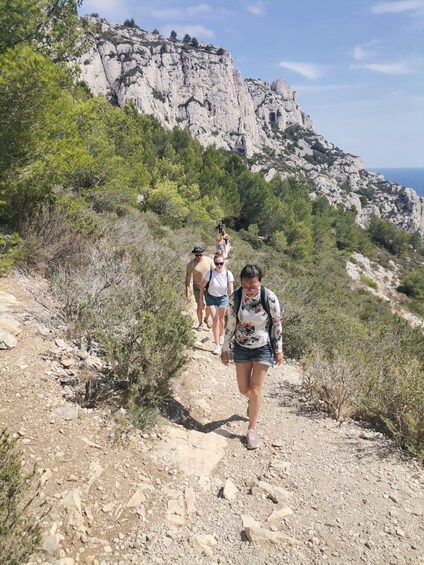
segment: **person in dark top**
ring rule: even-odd
[[[217,228],[219,236],[221,236],[224,232],[224,225],[222,221],[223,220],[220,220],[217,226]]]

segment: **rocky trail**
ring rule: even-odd
[[[147,432],[129,426],[123,414],[111,414],[106,404],[103,408],[84,408],[75,401],[75,386],[86,381],[102,367],[95,350],[88,351],[66,339],[66,329],[57,318],[40,281],[11,276],[0,280],[0,426],[18,437],[27,470],[36,463],[40,495],[33,509],[39,514],[49,510],[42,519],[43,543],[29,563],[66,565],[83,564],[104,565],[137,563],[210,564],[364,564],[424,564],[424,469],[396,448],[383,436],[354,422],[338,423],[313,411],[302,396],[300,367],[289,363],[269,371],[258,432],[262,445],[258,451],[247,451],[244,439],[247,426],[246,403],[237,390],[234,366],[224,367],[212,353],[211,333],[200,332],[188,368],[175,385],[175,401],[168,416]],[[42,305],[34,296],[44,296]]]

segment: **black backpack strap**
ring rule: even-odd
[[[209,291],[208,290],[212,277],[212,269],[208,272],[210,273],[209,275],[209,279],[206,285],[205,286],[205,291]]]
[[[236,314],[237,320],[237,322],[239,322],[239,318],[238,315],[241,302],[242,292],[242,288],[240,287],[234,291],[234,310]]]

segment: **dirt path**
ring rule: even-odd
[[[87,357],[76,344],[68,343],[51,319],[49,307],[40,307],[20,279],[0,279],[0,313],[6,311],[21,323],[17,347],[0,353],[0,424],[18,436],[27,467],[37,462],[41,487],[40,508],[51,510],[43,520],[44,545],[30,563],[72,565],[76,563],[105,565],[135,563],[313,564],[317,563],[424,564],[424,476],[422,468],[399,452],[381,435],[350,422],[339,426],[334,421],[310,411],[299,390],[300,368],[290,364],[271,370],[266,382],[264,403],[258,429],[263,447],[253,452],[245,450],[246,402],[237,392],[234,367],[225,368],[213,354],[208,332],[199,333],[188,370],[175,386],[175,402],[168,414],[153,431],[141,432],[128,426],[119,414],[112,417],[106,409],[83,409],[73,402],[73,384],[96,370],[95,356]]]

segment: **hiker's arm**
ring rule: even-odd
[[[269,291],[268,301],[273,324],[271,331],[271,339],[273,348],[275,355],[275,359],[277,363],[281,362],[283,358],[282,329],[280,305],[278,299],[275,294]],[[276,360],[278,355],[278,361]]]
[[[191,298],[191,293],[190,286],[192,271],[188,266],[186,270],[185,287],[185,291],[186,297],[189,301]]]
[[[233,294],[234,290],[234,284],[232,281],[228,283],[228,294],[229,296]]]
[[[200,293],[199,304],[203,304],[205,289],[205,287],[208,281],[207,279],[203,279],[201,284],[200,287]]]

